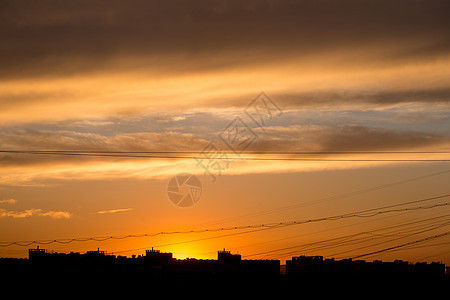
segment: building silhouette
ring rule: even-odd
[[[239,254],[233,254],[225,249],[217,252],[217,259],[197,259],[193,258],[181,259],[172,258],[174,254],[153,249],[146,250],[145,255],[128,257],[107,254],[99,249],[92,251],[88,251],[84,254],[73,252],[68,253],[48,252],[43,248],[29,249],[29,258],[25,261],[24,265],[29,271],[47,278],[52,278],[56,275],[73,280],[82,278],[86,280],[108,280],[114,278],[123,282],[168,281],[179,281],[202,280],[202,282],[218,282],[261,281],[278,280],[280,272],[280,260],[243,260]],[[0,269],[5,264],[0,263]]]
[[[441,263],[426,263],[424,262],[412,264],[402,260],[396,260],[393,262],[385,262],[377,260],[370,262],[363,260],[356,260],[348,259],[336,260],[332,258],[326,260],[321,256],[298,256],[286,261],[286,276],[291,280],[307,282],[315,281],[338,282],[376,282],[381,283],[419,282],[431,281],[440,282],[445,280],[445,265]]]
[[[440,263],[419,263],[413,264],[399,260],[391,262],[355,260],[347,259],[337,260],[320,256],[296,256],[286,262],[286,266],[280,266],[280,260],[247,260],[224,249],[217,252],[217,259],[198,259],[194,258],[180,259],[174,258],[172,253],[151,249],[145,251],[145,255],[127,257],[109,254],[99,249],[84,253],[72,252],[68,253],[48,252],[44,249],[38,247],[29,250],[29,259],[0,258],[0,276],[12,280],[46,283],[71,286],[83,286],[95,284],[97,286],[156,286],[166,283],[172,284],[186,282],[218,283],[235,285],[256,283],[266,287],[275,285],[287,288],[303,287],[310,288],[315,285],[326,286],[336,283],[344,286],[350,284],[365,284],[372,285],[423,282],[432,282],[436,284],[449,284],[449,277],[445,277],[445,265]]]
[[[146,253],[144,258],[146,263],[150,265],[157,265],[164,266],[169,264],[173,261],[173,257],[172,253],[163,253],[159,251],[161,250],[154,250],[153,248],[150,250],[146,250]]]

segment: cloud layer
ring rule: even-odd
[[[71,214],[70,212],[62,211],[45,211],[41,209],[29,209],[21,211],[18,211],[8,210],[0,208],[0,217],[24,218],[35,216],[42,217],[49,217],[55,219],[66,219],[71,218]]]
[[[312,1],[220,1],[106,1],[96,0],[61,3],[57,1],[3,1],[0,10],[0,28],[3,43],[0,50],[0,150],[181,151],[201,151],[210,141],[216,141],[223,129],[237,116],[245,116],[242,111],[263,89],[283,108],[283,115],[263,129],[245,119],[260,137],[247,149],[257,151],[389,151],[449,150],[450,102],[450,41],[449,2],[443,0],[387,1],[328,0]],[[39,181],[125,177],[142,178],[166,176],[193,165],[190,160],[153,160],[132,158],[57,156],[2,153],[0,157],[0,184],[35,184]],[[272,163],[260,168],[248,167],[247,172],[306,169],[303,166]],[[246,163],[232,172],[245,173]]]
[[[111,214],[121,212],[125,212],[133,210],[135,208],[123,208],[119,209],[115,209],[99,211],[96,213],[101,214]]]
[[[13,204],[17,202],[17,200],[10,198],[12,199],[8,199],[0,200],[0,204]]]
[[[293,152],[316,151],[328,152],[345,151],[449,151],[450,144],[448,111],[440,109],[429,117],[420,105],[390,109],[377,109],[369,111],[329,109],[307,109],[285,111],[282,115],[272,119],[265,127],[259,127],[241,111],[222,113],[218,111],[206,113],[165,114],[162,123],[159,116],[149,115],[146,120],[140,119],[90,121],[87,118],[83,124],[68,122],[51,125],[39,124],[28,126],[7,128],[0,135],[0,140],[6,149],[25,150],[110,151],[129,151],[133,152],[152,151],[190,151],[194,156],[201,157],[203,149],[211,142],[221,151],[231,151],[219,136],[235,116],[239,116],[257,134],[257,138],[248,146],[247,151],[280,152]],[[96,180],[122,178],[146,179],[151,178],[165,178],[181,172],[204,172],[193,159],[171,159],[162,153],[156,158],[135,157],[21,154],[3,153],[0,157],[3,172],[0,175],[0,183],[7,185],[30,185],[46,183],[52,180]],[[243,162],[238,160],[226,174],[291,171],[304,171],[316,169],[313,165],[302,162],[264,162],[258,167],[256,162]],[[434,159],[445,158],[446,155],[394,156],[387,154],[380,158],[425,159],[430,158]],[[321,168],[340,168],[335,164],[320,163],[314,166]],[[346,155],[346,159],[363,159],[368,157]],[[329,155],[312,158],[343,158]],[[344,167],[360,167],[361,164],[349,164]]]
[[[36,120],[58,120],[113,115],[124,116],[157,110],[245,106],[249,98],[264,89],[288,106],[346,103],[356,104],[389,105],[408,102],[449,103],[448,79],[450,72],[448,55],[450,48],[449,36],[448,1],[441,0],[425,1],[367,1],[347,0],[336,2],[331,0],[311,1],[190,1],[188,5],[183,1],[99,1],[79,1],[61,4],[56,1],[3,1],[0,15],[3,45],[0,49],[0,123],[18,123]]]
[[[384,57],[385,63],[412,58],[426,58],[447,55],[449,45],[447,37],[450,26],[446,12],[450,9],[447,1],[365,1],[347,0],[337,3],[331,0],[313,1],[189,1],[131,1],[79,1],[61,4],[56,1],[4,1],[1,15],[3,36],[5,44],[0,53],[2,68],[0,76],[8,78],[41,75],[63,75],[114,67],[141,67],[140,63],[131,57],[148,58],[148,67],[163,72],[179,72],[229,67],[233,65],[251,64],[284,59],[288,57],[309,56],[318,52],[327,52],[333,48],[339,51],[376,45],[393,50]]]

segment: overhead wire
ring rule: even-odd
[[[91,151],[75,150],[0,150],[0,153],[40,155],[82,156],[95,157],[141,158],[168,159],[180,159],[215,160],[215,157],[207,155],[201,156],[202,152],[186,151],[107,151],[95,150]],[[415,158],[407,159],[403,158],[377,159],[357,159],[353,158],[347,159],[321,158],[287,157],[256,157],[242,156],[239,154],[234,156],[232,160],[249,161],[318,161],[341,162],[449,162],[450,159],[444,158]],[[242,152],[242,154],[267,155],[332,155],[355,154],[445,154],[450,154],[448,151],[346,151],[332,151],[298,152],[284,152],[278,151],[274,152],[264,151]],[[231,151],[221,151],[227,154],[236,154]]]
[[[326,221],[340,220],[343,219],[361,217],[371,217],[389,213],[405,211],[411,211],[429,209],[437,207],[449,206],[450,202],[441,203],[423,206],[399,208],[394,209],[392,208],[407,205],[414,203],[425,202],[445,198],[450,196],[450,194],[441,195],[387,206],[379,208],[368,209],[344,214],[312,219],[283,222],[277,222],[240,226],[234,226],[204,229],[198,230],[172,231],[164,231],[153,233],[133,234],[117,236],[92,237],[88,238],[54,239],[14,242],[0,242],[0,247],[19,246],[42,245],[46,245],[54,243],[61,243],[66,244],[74,242],[92,241],[96,241],[100,242],[112,239],[123,239],[143,237],[150,237],[165,234],[183,234],[207,232],[213,232],[233,230],[251,229],[245,233],[253,232],[251,230],[266,230],[289,226]],[[192,242],[191,240],[177,243],[178,244]],[[208,237],[208,239],[213,238],[219,238],[217,237]],[[200,241],[198,239],[193,241]]]
[[[449,222],[450,216],[446,215],[442,216],[432,217],[388,226],[384,226],[376,229],[363,231],[342,236],[306,243],[284,247],[246,255],[247,257],[258,256],[264,254],[269,254],[278,253],[279,255],[283,254],[287,255],[297,253],[301,250],[304,251],[312,251],[323,250],[329,248],[336,248],[347,245],[347,243],[356,242],[363,242],[368,238],[363,235],[376,236],[379,238],[395,236],[401,236],[407,234],[407,230],[412,230],[416,227],[423,231],[423,225],[417,225],[416,224],[431,222],[430,226],[442,224],[444,218],[445,223]],[[397,228],[406,227],[408,228],[401,231],[397,231]],[[363,236],[355,240],[354,237]],[[382,234],[376,234],[379,232],[386,232]],[[415,226],[411,227],[412,224],[417,226]],[[392,229],[396,229],[393,232]]]
[[[150,234],[138,234],[118,236],[64,239],[46,240],[15,242],[0,242],[0,247],[6,247],[14,245],[21,246],[28,246],[34,244],[40,244],[45,245],[55,243],[66,244],[74,242],[91,241],[98,241],[100,242],[112,239],[122,239],[140,237],[154,236],[162,234],[173,234],[201,232],[209,232],[243,229],[247,228],[258,229],[261,227],[268,226],[263,230],[270,229],[270,226],[280,225],[280,227],[312,222],[316,222],[354,217],[371,217],[379,214],[422,209],[427,209],[447,205],[450,203],[445,203],[423,207],[406,208],[381,212],[374,212],[374,210],[391,208],[403,205],[438,199],[442,197],[447,197],[450,195],[440,195],[442,196],[424,199],[386,206],[382,208],[373,209],[335,216],[323,218],[299,221],[283,222],[244,226],[224,227],[200,230],[161,232]],[[52,155],[111,156],[118,157],[138,157],[161,158],[198,158],[192,156],[154,155],[129,155],[132,154],[159,154],[164,153],[166,154],[181,153],[185,154],[189,152],[183,151],[163,152],[159,151],[147,152],[118,152],[111,151],[106,153],[102,151],[44,151],[0,150],[0,153],[33,154]],[[448,154],[450,152],[410,151],[356,151],[338,152],[334,151],[326,152],[270,152],[272,153],[254,151],[247,154],[258,154],[307,155],[354,154]],[[329,199],[344,197],[375,190],[391,186],[446,173],[450,170],[443,171],[393,183],[374,187],[328,198]],[[312,159],[294,158],[249,158],[249,160],[310,160]],[[342,159],[330,161],[392,161],[394,160],[353,160]],[[450,160],[406,160],[402,159],[397,161],[450,161]],[[308,202],[309,203],[315,203],[326,200],[326,198]],[[279,211],[287,208],[274,209],[274,211]],[[265,214],[270,212],[262,212]],[[248,159],[243,157],[244,160]]]
[[[450,234],[450,230],[446,232],[430,236],[413,241],[389,247],[384,248],[379,250],[373,251],[358,255],[352,257],[352,259],[362,258],[363,257],[372,256],[376,254],[380,254],[381,253],[394,251],[405,247],[411,245],[422,243],[440,238],[447,236]]]
[[[304,207],[310,205],[331,201],[375,191],[399,185],[409,183],[444,174],[450,173],[450,169],[440,171],[420,176],[397,181],[386,184],[379,185],[344,193],[326,197],[315,200],[298,203],[282,207],[272,209],[249,214],[208,222],[196,225],[197,226],[207,226],[233,221],[247,219],[280,212],[287,210],[291,210],[297,208]]]

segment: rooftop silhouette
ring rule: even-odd
[[[337,260],[320,256],[295,256],[286,261],[286,266],[281,266],[279,260],[258,259],[252,260],[242,259],[241,255],[232,253],[224,249],[217,252],[217,259],[200,259],[192,258],[180,259],[174,258],[172,253],[158,250],[153,248],[145,251],[145,255],[133,255],[129,257],[109,254],[99,249],[84,253],[72,252],[68,253],[48,252],[44,249],[38,247],[29,250],[29,257],[24,259],[8,258],[0,258],[0,272],[11,278],[58,281],[83,283],[90,282],[120,282],[120,284],[148,284],[148,282],[186,282],[197,281],[215,283],[219,282],[236,283],[249,283],[254,282],[270,284],[283,284],[287,286],[308,285],[320,282],[324,284],[343,282],[384,282],[382,283],[424,281],[448,284],[449,279],[445,274],[445,265],[441,263],[420,263],[412,264],[405,261],[397,260],[391,262],[355,260],[349,259]]]

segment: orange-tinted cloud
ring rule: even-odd
[[[97,213],[100,214],[111,214],[121,212],[125,212],[133,210],[133,208],[122,208],[118,209],[114,209],[98,211]]]
[[[181,1],[132,1],[125,3],[121,1],[79,1],[62,5],[54,1],[26,2],[7,1],[3,4],[2,17],[3,39],[7,46],[2,48],[0,54],[2,65],[0,76],[10,78],[48,75],[63,76],[109,68],[113,66],[142,67],[142,58],[151,58],[147,67],[163,72],[190,72],[198,70],[227,68],[231,65],[251,64],[283,59],[287,57],[307,56],[319,52],[327,52],[332,49],[347,50],[357,47],[362,49],[367,45],[382,45],[386,47],[401,44],[402,48],[384,57],[385,62],[447,54],[449,45],[447,40],[449,24],[446,12],[449,8],[448,1],[417,1],[405,3],[401,1],[378,1],[369,3],[355,0],[314,2],[308,1],[205,1],[187,2]],[[140,57],[132,61],[131,57]]]
[[[64,211],[45,211],[41,209],[29,209],[21,211],[16,211],[8,210],[0,208],[0,217],[24,218],[35,216],[44,217],[49,217],[55,219],[66,219],[71,218],[72,214],[70,212]]]
[[[12,198],[10,199],[8,199],[0,200],[0,204],[13,204],[17,202],[17,200]]]
[[[34,121],[97,118],[113,115],[125,117],[151,111],[244,107],[258,91],[265,90],[288,106],[347,103],[386,105],[409,102],[448,102],[449,51],[448,34],[448,1],[416,1],[406,4],[402,1],[380,1],[368,3],[352,0],[336,2],[327,0],[319,3],[305,1],[197,1],[193,3],[157,1],[148,2],[132,1],[126,4],[119,1],[79,1],[62,5],[49,1],[5,2],[1,14],[2,34],[5,46],[0,49],[0,78],[0,125]]]

